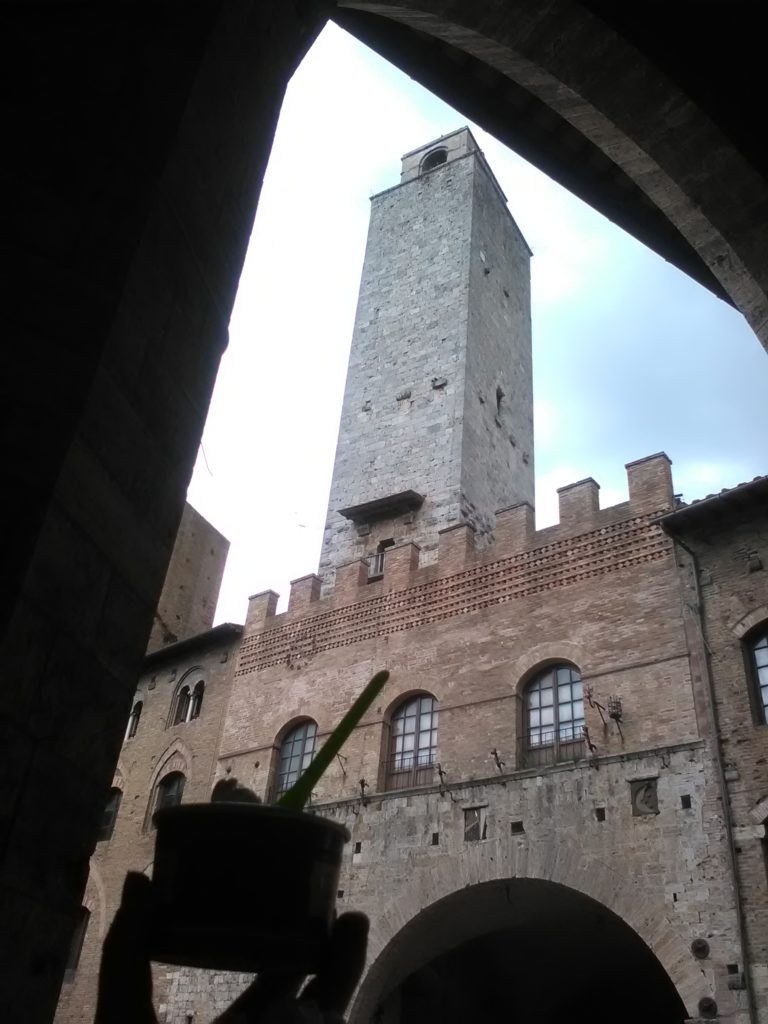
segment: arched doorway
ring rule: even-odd
[[[677,990],[658,959],[636,932],[612,911],[588,896],[560,884],[536,879],[508,879],[476,884],[439,900],[413,918],[385,948],[366,974],[350,1018],[350,1024],[457,1024],[475,1020],[499,1020],[555,1024],[564,1020],[594,1024],[646,1024],[679,1024],[689,1016]]]

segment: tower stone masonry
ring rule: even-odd
[[[320,565],[321,576],[352,560],[370,556],[389,541],[418,543],[425,564],[435,556],[439,530],[463,522],[473,527],[481,544],[493,534],[496,510],[521,502],[532,503],[534,490],[529,249],[507,208],[506,198],[467,127],[404,155],[400,183],[373,198]]]

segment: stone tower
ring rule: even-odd
[[[481,545],[492,535],[496,510],[522,502],[533,503],[534,488],[530,303],[530,250],[506,207],[506,199],[468,128],[463,128],[404,155],[400,183],[373,198],[320,565],[322,575],[353,559],[374,556],[391,544],[412,541],[422,546],[422,562],[429,561],[440,530],[459,523],[471,523]]]

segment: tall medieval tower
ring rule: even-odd
[[[375,555],[390,545],[410,540],[421,546],[423,562],[429,561],[441,529],[464,522],[474,527],[480,547],[493,532],[496,510],[522,502],[533,503],[534,490],[529,248],[507,208],[505,196],[467,127],[404,155],[400,183],[373,198],[320,565],[322,575],[351,560],[369,557],[375,571]]]

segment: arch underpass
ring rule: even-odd
[[[679,1024],[689,1016],[672,980],[646,943],[615,913],[588,896],[560,884],[536,879],[507,879],[473,885],[441,899],[419,913],[385,947],[366,975],[350,1017],[350,1024],[455,1024],[476,1020],[500,1020],[554,1024],[563,1020],[610,1024],[620,1019],[624,1024]]]

